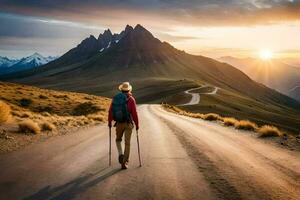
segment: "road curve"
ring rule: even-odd
[[[165,111],[159,105],[143,105],[138,107],[141,120],[140,137],[143,166],[139,169],[135,134],[133,135],[129,170],[120,171],[116,158],[116,149],[113,148],[113,166],[108,168],[108,140],[107,127],[103,125],[66,135],[53,138],[41,143],[29,146],[21,151],[14,152],[0,156],[0,199],[125,199],[262,199],[299,199],[300,193],[300,156],[298,152],[293,152],[267,144],[244,133],[212,123],[173,114]]]
[[[218,87],[214,87],[214,90],[210,92],[202,93],[194,93],[190,91],[192,91],[203,88],[208,87],[210,86],[207,85],[203,85],[203,86],[195,88],[190,89],[185,91],[185,93],[190,95],[192,96],[191,100],[187,103],[178,105],[181,106],[186,106],[195,105],[200,103],[200,94],[213,95],[215,95],[217,92],[219,88]]]

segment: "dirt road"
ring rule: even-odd
[[[202,93],[197,92],[197,93],[191,91],[196,91],[194,90],[210,87],[212,86],[204,85],[203,86],[195,88],[190,89],[185,91],[185,93],[191,95],[191,97],[192,97],[188,103],[182,104],[178,106],[186,106],[195,105],[200,103],[200,94],[213,95],[215,95],[217,92],[219,88],[218,87],[214,87],[214,90],[210,92],[206,92]]]
[[[252,137],[245,132],[241,132],[212,123],[173,114],[165,111],[156,105],[141,105],[139,109],[141,124],[140,136],[142,151],[143,167],[138,168],[138,162],[135,133],[132,139],[132,150],[129,169],[121,171],[117,162],[116,148],[113,148],[113,166],[108,168],[108,135],[106,126],[100,126],[75,133],[50,139],[48,141],[30,146],[21,151],[15,152],[0,156],[0,199],[113,199],[231,199],[300,199],[300,157],[299,153],[279,148]]]

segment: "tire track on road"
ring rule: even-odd
[[[204,153],[200,151],[198,145],[193,142],[195,139],[187,134],[181,129],[177,127],[175,123],[173,123],[158,115],[155,112],[151,112],[157,117],[165,124],[167,125],[169,129],[173,132],[180,142],[182,146],[186,149],[187,153],[191,158],[198,168],[199,172],[201,172],[219,199],[241,200],[242,198],[236,188],[227,180],[222,176],[221,172],[218,168]]]

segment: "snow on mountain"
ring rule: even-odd
[[[108,44],[109,45],[105,48],[109,48],[111,45],[111,40]]]
[[[19,60],[12,60],[6,57],[0,57],[0,70],[0,74],[5,74],[17,72],[30,69],[36,67],[38,67],[52,61],[56,59],[58,57],[52,56],[45,57],[37,53],[35,53],[31,55],[30,56],[22,58]],[[2,66],[1,64],[2,62],[3,64]]]
[[[49,60],[49,57],[44,57],[41,55],[37,53],[34,53],[33,55],[23,58],[15,65],[21,66],[28,65],[28,64],[33,67],[39,66],[47,63],[52,60]]]
[[[15,64],[20,60],[16,59],[8,59],[10,58],[0,56],[0,68],[4,68],[9,67]]]

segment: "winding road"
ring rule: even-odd
[[[178,115],[167,112],[158,105],[142,105],[138,107],[141,123],[140,136],[143,167],[138,167],[137,147],[135,133],[133,135],[129,170],[121,170],[117,160],[117,151],[113,144],[113,161],[112,166],[108,168],[108,128],[103,125],[52,138],[44,142],[28,146],[22,150],[0,156],[0,200],[23,199],[29,200],[64,199],[121,199],[165,199],[226,199],[230,200],[243,199],[263,200],[268,199],[300,199],[300,154],[274,146],[256,138],[247,133],[224,127],[218,124]]]
[[[192,96],[191,100],[187,103],[178,105],[181,106],[186,106],[195,105],[200,103],[200,94],[213,95],[215,95],[217,92],[219,88],[218,87],[214,87],[214,90],[210,92],[202,93],[196,92],[198,93],[193,92],[195,93],[191,92],[194,91],[198,89],[207,88],[205,87],[210,87],[212,86],[204,85],[203,86],[195,88],[190,89],[185,91],[186,94],[188,94]]]

